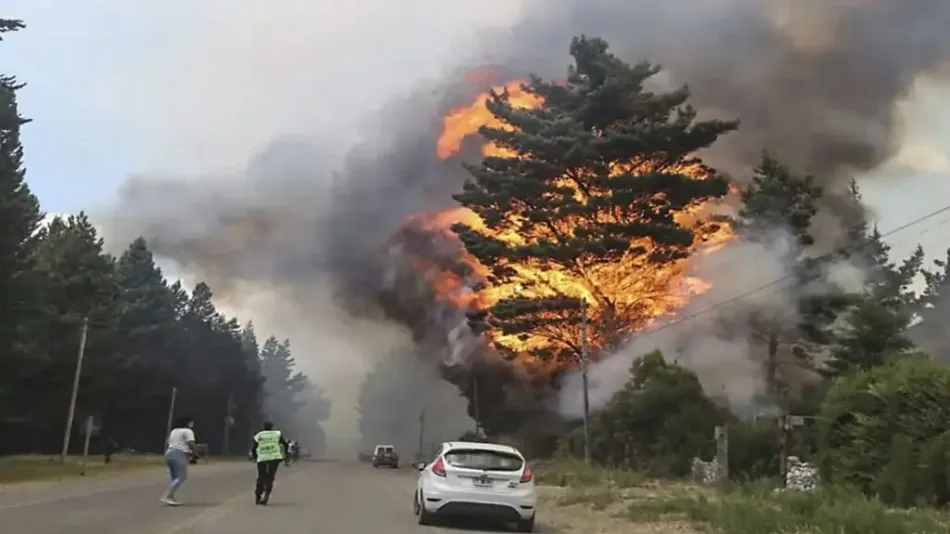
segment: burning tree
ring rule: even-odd
[[[735,121],[697,121],[686,86],[669,92],[652,93],[645,86],[661,69],[648,63],[627,64],[610,53],[606,41],[581,37],[573,40],[569,51],[574,60],[565,83],[555,83],[535,77],[513,90],[492,91],[483,102],[492,118],[477,131],[488,141],[481,164],[465,166],[471,176],[455,199],[473,215],[451,226],[471,255],[485,268],[479,311],[470,315],[470,323],[477,332],[488,332],[492,345],[502,354],[544,374],[574,363],[581,350],[581,302],[587,302],[592,349],[609,349],[629,334],[683,305],[692,293],[703,291],[702,284],[683,275],[683,261],[703,243],[717,243],[731,236],[730,228],[703,216],[703,205],[728,193],[727,179],[703,164],[695,154],[738,126]]]

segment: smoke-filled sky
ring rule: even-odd
[[[861,112],[905,77],[941,64],[950,48],[948,9],[938,0],[796,0],[633,1],[629,0],[330,1],[326,0],[206,0],[202,2],[90,0],[68,3],[45,0],[6,0],[0,16],[24,19],[29,27],[0,44],[0,69],[30,83],[22,92],[23,113],[36,120],[25,131],[29,179],[47,211],[123,215],[122,239],[141,232],[156,232],[186,273],[196,270],[220,277],[222,285],[232,275],[266,281],[234,292],[247,298],[229,301],[243,316],[259,319],[278,334],[294,336],[304,368],[354,385],[363,371],[361,352],[381,350],[403,334],[388,327],[357,325],[323,308],[329,300],[319,278],[305,279],[313,254],[292,240],[300,225],[319,223],[328,203],[325,193],[332,171],[353,143],[365,143],[347,178],[372,179],[379,170],[365,162],[370,153],[405,152],[405,139],[437,124],[437,116],[414,116],[412,110],[437,110],[429,101],[457,66],[509,60],[518,66],[561,72],[571,35],[584,31],[605,35],[619,49],[655,53],[687,75],[708,103],[756,107],[779,89],[788,101],[822,84],[797,82],[790,73],[808,76],[841,74],[840,64],[852,65],[851,80],[867,80],[867,95],[819,90],[814,101],[836,98]],[[866,195],[885,231],[941,206],[950,195],[950,113],[943,104],[950,95],[936,82],[918,82],[900,107],[906,141],[896,158],[863,181]],[[809,116],[778,101],[771,116],[742,118],[763,140],[784,141],[807,125],[787,121]],[[408,211],[439,184],[426,174],[433,165],[398,160],[399,179],[427,183],[417,198],[382,189],[369,206],[404,202]],[[825,113],[817,106],[806,110],[828,122],[822,131],[880,140],[880,124]],[[316,312],[301,322],[298,311],[280,308],[286,296],[269,290],[276,271],[298,277],[302,285],[292,298],[312,298]],[[817,54],[837,41],[850,47],[827,62],[825,72],[811,68],[809,54],[768,56],[768,51],[808,50]],[[787,25],[789,42],[777,43],[773,35],[758,32],[765,10]],[[256,254],[243,253],[235,266],[233,250],[247,232],[264,237]],[[939,249],[950,241],[946,227],[937,227],[919,239]],[[273,140],[291,137],[293,141],[246,168]],[[369,347],[352,342],[352,337],[366,338],[365,329],[384,330]],[[748,85],[761,80],[761,91],[740,91],[725,82],[733,78]],[[280,212],[307,213],[284,221],[267,215]],[[222,217],[240,221],[239,230],[219,224]],[[174,189],[157,184],[156,176],[177,181]],[[902,233],[897,242],[912,246],[914,236]],[[136,187],[119,191],[136,174]],[[792,143],[801,152],[815,147]],[[397,180],[400,192],[413,188]],[[334,342],[306,348],[330,337]],[[863,159],[878,164],[877,153]]]

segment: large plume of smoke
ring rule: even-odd
[[[493,39],[484,56],[516,75],[532,72],[555,78],[563,77],[569,37],[581,33],[606,37],[618,54],[629,60],[646,59],[664,64],[667,84],[690,83],[695,103],[705,114],[742,119],[742,128],[707,153],[708,161],[742,180],[765,147],[795,168],[814,171],[830,193],[840,192],[848,179],[884,163],[900,144],[902,131],[895,108],[919,76],[942,77],[950,54],[950,4],[936,0],[830,0],[822,3],[769,0],[670,1],[570,0],[553,4],[539,0],[525,0],[525,17]],[[307,339],[317,353],[328,339],[342,339],[337,326],[345,323],[353,333],[352,314],[362,317],[360,334],[343,345],[361,344],[387,321],[387,314],[372,315],[381,291],[395,288],[385,274],[392,266],[372,263],[385,257],[385,241],[411,212],[446,207],[465,176],[454,162],[439,162],[433,153],[442,109],[464,101],[475,90],[457,79],[428,88],[394,102],[362,132],[365,140],[349,150],[342,160],[310,145],[282,143],[254,162],[238,179],[179,182],[170,194],[168,179],[135,179],[122,192],[113,228],[150,237],[156,252],[205,277],[227,294],[241,283],[277,293],[300,331],[319,324],[329,325]],[[733,358],[740,367],[752,360],[741,336],[709,335],[684,345],[673,326],[662,333],[669,341],[655,342],[699,370],[708,386],[715,389],[722,358]],[[727,255],[750,267],[748,273],[697,265],[701,275],[721,287],[711,296],[739,294],[761,276],[785,272],[774,251],[734,248]],[[417,356],[441,364],[457,339],[459,316],[446,317],[428,308],[421,316],[390,309],[388,319],[417,328],[420,319],[442,338],[443,346]],[[830,200],[819,218],[819,234],[835,235],[841,202]],[[754,367],[745,366],[748,383],[738,384],[734,375],[725,388],[751,389],[757,379]],[[634,341],[623,352],[634,357],[648,347],[646,338]],[[629,358],[617,358],[593,372],[608,374],[612,366],[629,366]],[[347,297],[345,314],[328,294],[330,288]],[[378,351],[383,342],[351,349],[352,354]],[[710,333],[712,326],[690,330]],[[604,385],[605,397],[616,387]],[[465,58],[461,67],[475,65]]]
[[[796,170],[814,172],[828,195],[814,223],[820,249],[836,241],[845,225],[860,216],[844,198],[848,181],[876,168],[896,154],[904,137],[897,106],[921,76],[944,82],[950,57],[950,37],[940,29],[950,22],[950,4],[933,0],[906,2],[895,0],[800,2],[784,0],[726,0],[700,3],[683,1],[625,4],[611,0],[577,1],[561,3],[555,11],[537,1],[536,15],[511,34],[514,61],[537,65],[548,60],[536,51],[554,48],[566,29],[605,37],[621,56],[647,59],[665,66],[664,80],[671,85],[690,84],[694,103],[705,115],[741,119],[742,127],[705,154],[708,162],[731,173],[739,182],[748,177],[762,150],[769,149]],[[723,394],[734,407],[747,407],[763,392],[761,345],[756,346],[748,329],[724,328],[724,318],[748,316],[750,309],[795,321],[794,296],[779,287],[764,303],[760,295],[633,339],[619,354],[594,367],[594,400],[601,405],[621,387],[633,358],[656,348],[697,370],[708,391]],[[747,292],[788,274],[784,251],[749,243],[731,246],[717,256],[726,267],[697,262],[693,272],[715,285],[712,293],[693,302],[681,315],[688,317],[713,303]],[[560,398],[562,412],[576,417],[579,405],[579,380],[575,375],[566,381]],[[860,280],[853,265],[836,268],[838,289],[854,289]],[[549,62],[552,74],[559,67]]]
[[[591,365],[589,372],[589,396],[591,408],[595,411],[602,409],[630,378],[629,370],[635,359],[658,349],[668,361],[674,361],[696,372],[706,392],[740,415],[762,415],[775,408],[767,394],[766,361],[768,351],[765,329],[756,330],[754,325],[777,324],[787,328],[801,322],[797,303],[803,297],[825,295],[834,292],[856,292],[861,290],[865,279],[863,267],[844,260],[832,262],[825,267],[821,276],[803,287],[795,283],[796,277],[789,259],[801,252],[794,238],[781,228],[775,228],[753,240],[738,241],[715,253],[698,255],[691,260],[685,273],[713,283],[709,292],[694,298],[677,315],[634,336],[615,353]],[[570,373],[564,380],[558,396],[558,411],[571,420],[583,415],[583,388],[580,373]],[[780,346],[776,361],[776,377],[786,384],[800,384],[808,380],[811,372],[799,362],[789,346]]]

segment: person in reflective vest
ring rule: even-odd
[[[277,470],[287,453],[288,445],[280,430],[275,430],[272,422],[265,422],[262,430],[253,437],[251,456],[257,463],[257,477],[255,489],[255,500],[256,504],[266,505],[273,490],[275,477]]]

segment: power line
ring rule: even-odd
[[[754,289],[745,292],[698,311],[675,319],[664,324],[635,333],[636,336],[649,335],[713,312],[727,306],[746,299],[760,292],[795,278],[797,274],[789,274],[771,281]],[[909,222],[880,235],[882,238],[893,235],[946,212],[950,212],[950,204]],[[816,259],[820,260],[841,252],[857,252],[869,245],[865,243],[861,243],[856,246],[846,247],[825,255]],[[950,221],[950,216],[946,220],[940,221],[934,228],[946,221]]]

